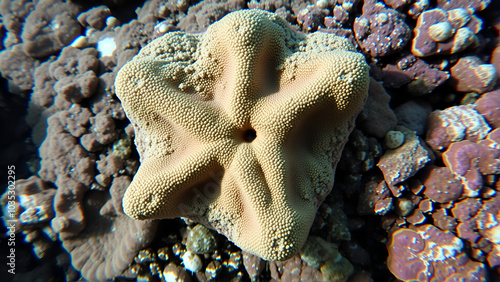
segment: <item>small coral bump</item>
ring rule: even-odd
[[[203,265],[202,261],[198,255],[189,251],[186,251],[181,257],[185,268],[188,270],[192,272],[196,272],[200,271]]]
[[[55,217],[51,222],[51,226],[52,230],[56,233],[60,233],[64,231],[68,228],[70,224],[69,220],[65,217]]]
[[[453,35],[454,31],[451,24],[448,22],[439,22],[441,23],[437,23],[430,26],[428,31],[430,36],[434,41],[439,42],[445,41]]]

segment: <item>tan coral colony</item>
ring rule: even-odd
[[[318,207],[333,187],[335,169],[345,143],[366,98],[369,79],[367,63],[347,39],[320,32],[305,35],[293,31],[286,21],[272,13],[259,10],[241,10],[229,14],[209,27],[204,34],[189,34],[181,32],[171,32],[153,41],[119,71],[115,82],[117,95],[135,129],[135,143],[141,159],[141,164],[123,199],[124,213],[136,219],[187,217],[215,229],[244,250],[268,260],[285,260],[294,255],[304,243]]]

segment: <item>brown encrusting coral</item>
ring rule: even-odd
[[[75,18],[81,10],[81,6],[70,2],[65,2],[58,0],[40,0],[36,5],[33,11],[29,14],[24,23],[21,36],[23,43],[23,48],[26,54],[32,57],[39,58],[54,54],[73,41],[81,32],[82,27]]]

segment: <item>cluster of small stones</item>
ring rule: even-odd
[[[232,243],[225,238],[201,225],[193,223],[186,219],[189,225],[187,227],[180,221],[169,222],[169,234],[161,237],[149,248],[140,251],[135,258],[128,271],[137,276],[137,281],[149,281],[153,280],[172,281],[181,281],[194,278],[200,281],[229,281],[235,279],[249,279],[248,273],[245,269],[243,262],[244,253]]]

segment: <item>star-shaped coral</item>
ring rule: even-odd
[[[136,57],[120,70],[115,83],[117,95],[135,129],[135,142],[141,158],[141,165],[123,199],[124,212],[135,219],[186,217],[200,222],[217,230],[243,249],[267,260],[284,260],[295,254],[305,241],[319,205],[332,188],[335,168],[346,140],[354,125],[354,120],[365,102],[368,85],[368,67],[362,55],[358,53],[347,39],[325,33],[299,34],[292,30],[286,21],[271,13],[258,10],[243,10],[232,13],[210,26],[204,34],[169,33],[145,46]]]

